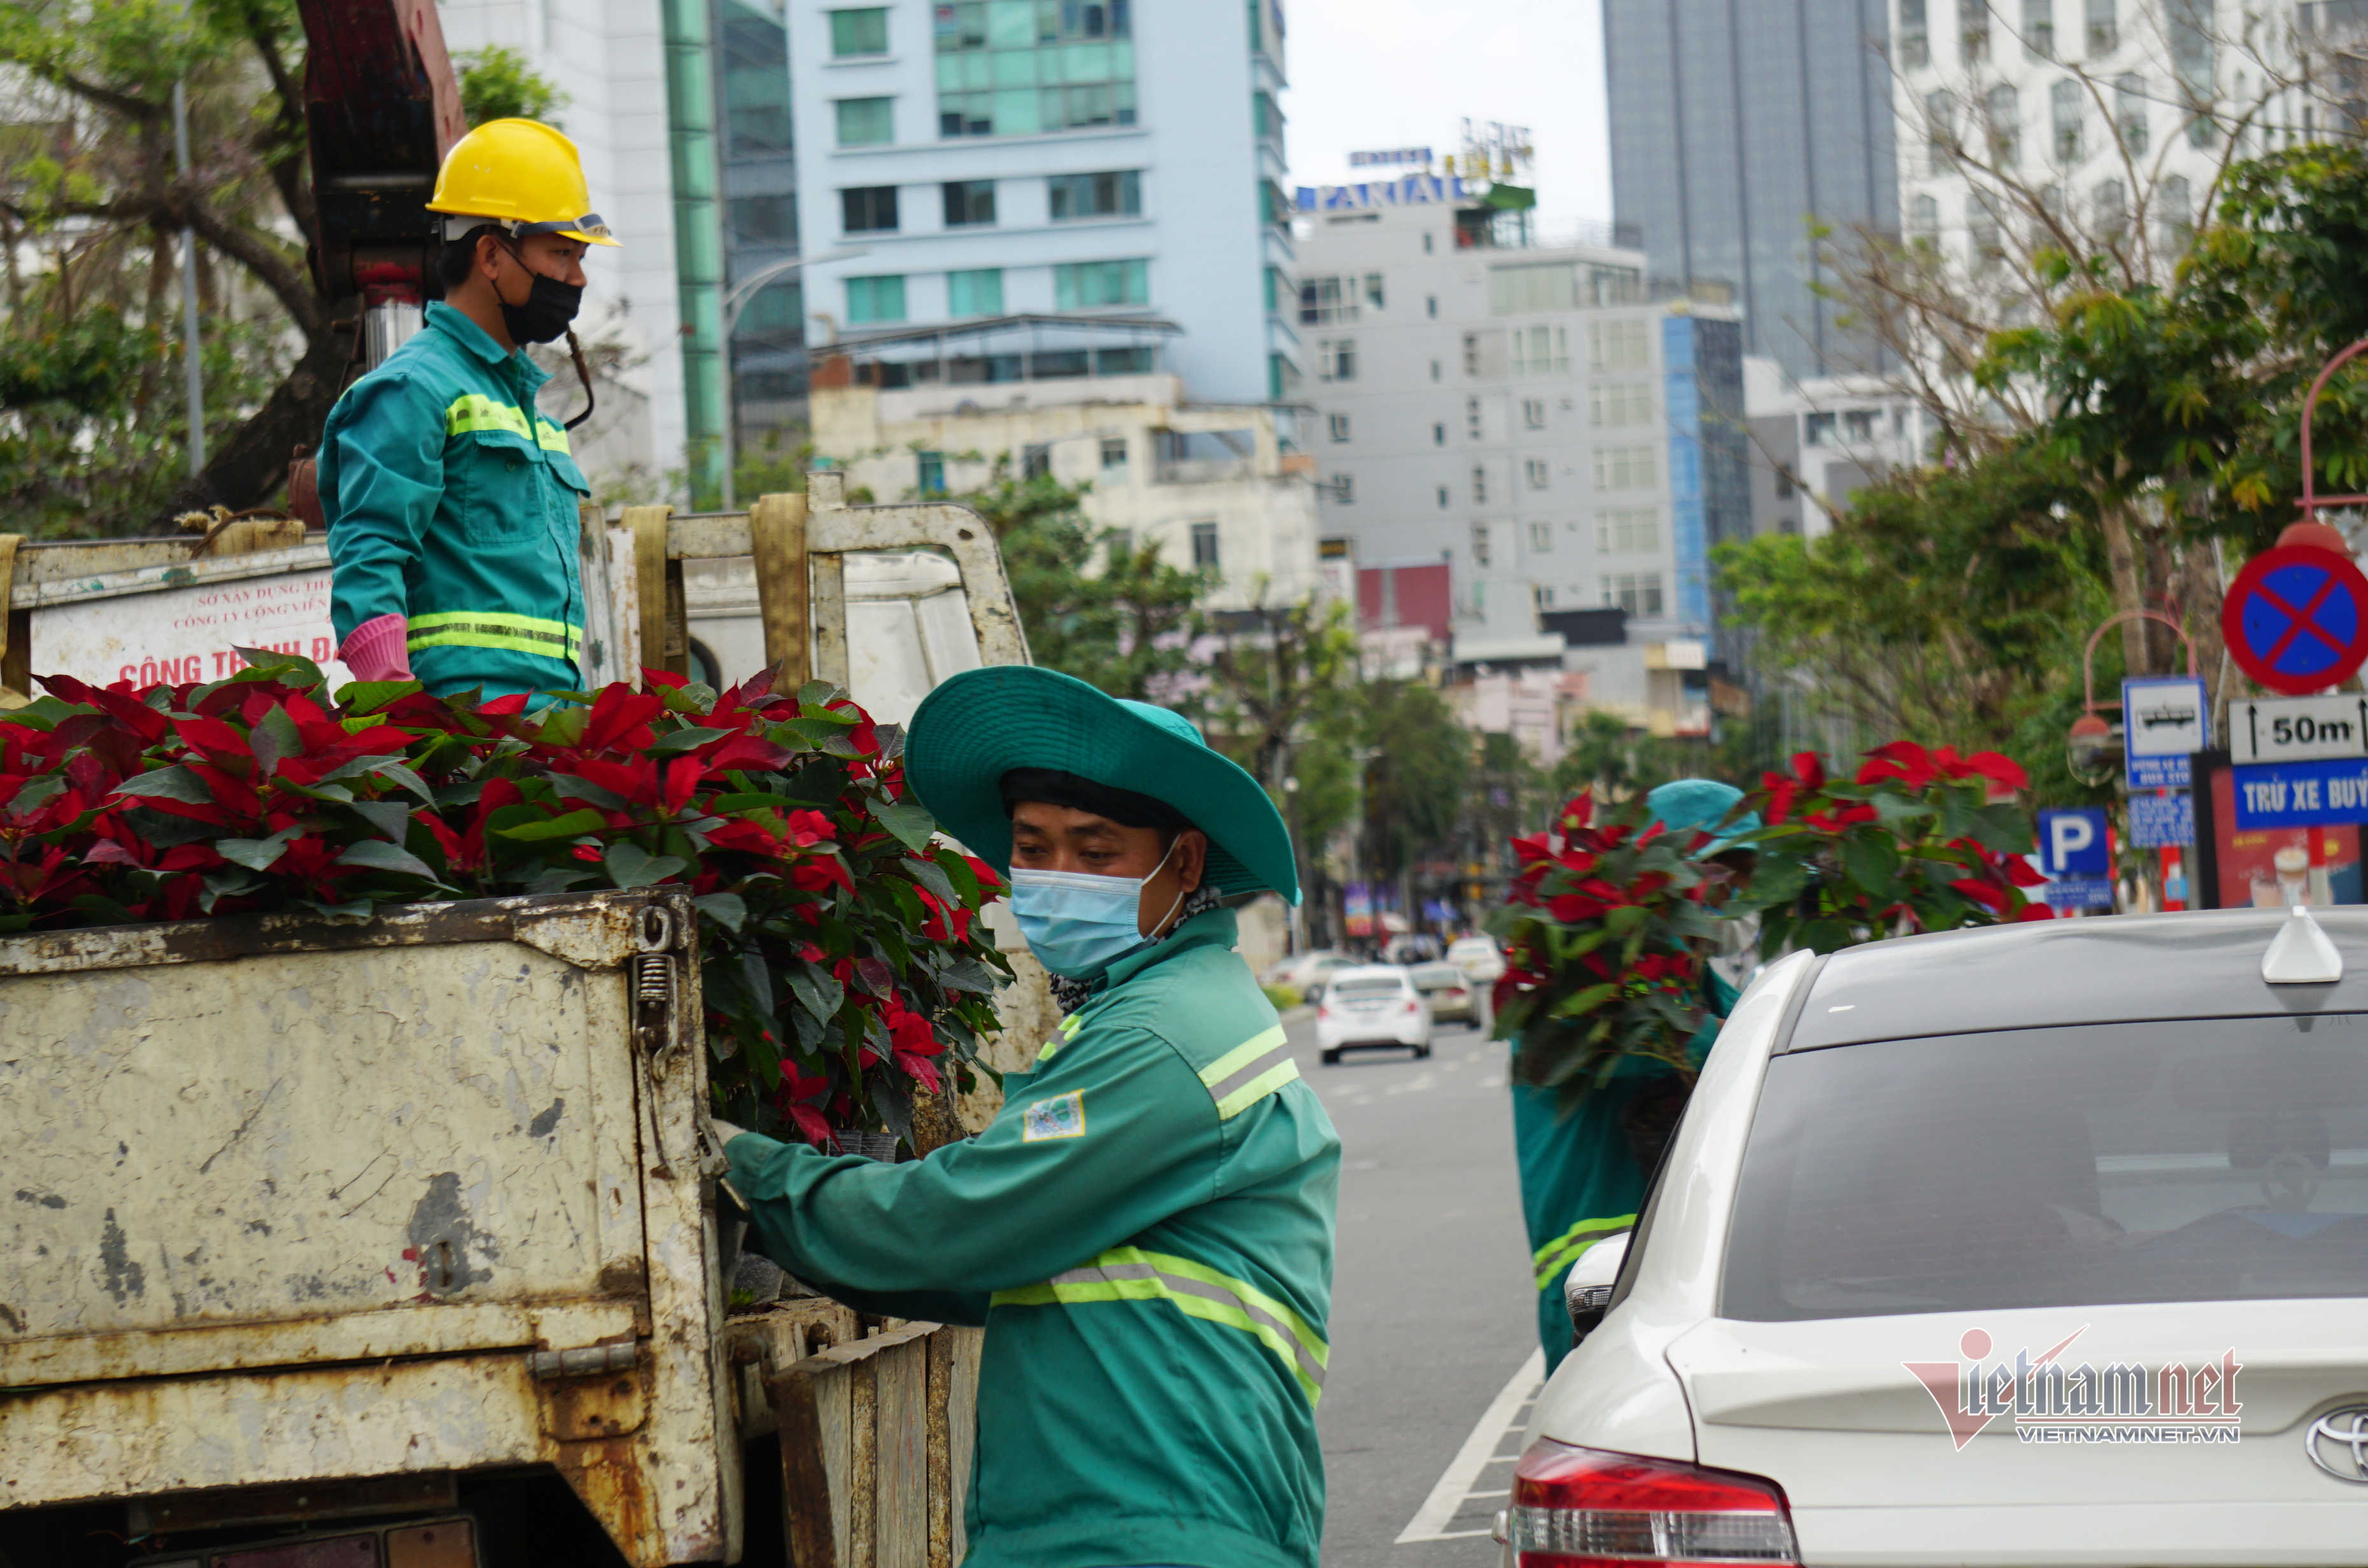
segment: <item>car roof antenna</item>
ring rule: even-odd
[[[2311,984],[2334,983],[2341,979],[2345,969],[2340,950],[2317,922],[2306,904],[2291,904],[2289,915],[2261,959],[2260,970],[2263,980],[2270,984]]]

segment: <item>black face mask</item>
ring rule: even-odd
[[[506,301],[500,301],[504,324],[514,342],[541,344],[553,341],[567,331],[580,307],[583,289],[529,270],[533,279],[525,303],[514,306]]]

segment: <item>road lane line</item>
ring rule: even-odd
[[[1428,1498],[1394,1544],[1461,1538],[1487,1531],[1447,1533],[1445,1527],[1453,1519],[1518,1413],[1538,1390],[1545,1375],[1543,1348],[1535,1349],[1492,1401],[1437,1482]]]

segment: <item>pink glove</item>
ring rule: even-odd
[[[407,664],[407,619],[402,615],[385,614],[361,624],[346,639],[338,655],[358,679],[368,682],[411,680],[415,677]]]

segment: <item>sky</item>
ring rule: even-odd
[[[1582,221],[1607,221],[1612,216],[1600,16],[1597,0],[1484,0],[1453,7],[1406,0],[1285,0],[1289,89],[1282,100],[1292,185],[1348,183],[1349,152],[1429,145],[1441,156],[1459,149],[1463,119],[1526,125],[1535,148],[1540,227],[1549,232]]]

